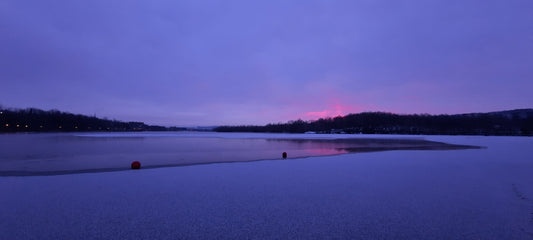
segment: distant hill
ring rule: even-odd
[[[498,135],[521,136],[533,136],[533,109],[518,109],[514,110],[483,113],[475,113],[448,115],[439,115],[417,114],[403,115],[381,112],[366,112],[331,118],[324,118],[313,121],[307,121],[299,120],[278,124],[268,124],[264,126],[223,126],[213,129],[219,132],[276,132],[299,133],[311,132],[316,133],[353,133],[376,134],[414,134],[437,135]]]
[[[482,113],[473,113],[449,115],[439,115],[417,114],[404,115],[382,112],[366,112],[331,118],[324,118],[313,121],[307,121],[299,120],[276,124],[269,124],[262,126],[222,126],[211,129],[218,132],[248,132],[301,133],[309,132],[316,133],[343,133],[352,134],[356,133],[373,134],[394,134],[457,135],[497,135],[520,136],[533,136],[533,109],[518,109],[514,110]],[[155,126],[146,124],[142,122],[125,122],[63,112],[56,110],[46,111],[34,108],[22,109],[0,109],[0,133],[17,132],[49,132],[102,131],[175,131],[186,130],[186,128]],[[211,130],[206,128],[201,130]]]
[[[161,126],[157,126],[147,125],[142,122],[125,122],[114,120],[103,119],[82,115],[63,112],[56,110],[45,111],[33,108],[26,109],[0,109],[0,132],[49,132],[100,131],[153,131],[186,130],[183,128],[168,128]]]

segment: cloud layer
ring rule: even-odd
[[[262,124],[270,122],[284,122],[295,118],[312,119],[363,111],[387,111],[401,113],[461,113],[531,107],[533,100],[533,3],[527,0],[495,1],[468,0],[464,1],[258,1],[134,1],[22,1],[8,0],[0,2],[0,78],[2,82],[0,101],[4,106],[50,108],[125,120],[137,120],[155,124],[174,125]]]

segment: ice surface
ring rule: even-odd
[[[296,158],[342,154],[350,152],[363,152],[393,150],[401,150],[458,149],[471,148],[467,146],[461,146],[429,141],[419,138],[396,137],[356,136],[348,139],[345,135],[322,135],[318,137],[300,134],[268,134],[163,132],[142,132],[140,133],[73,133],[31,134],[10,134],[0,135],[0,176],[21,176],[71,174],[93,172],[128,170],[132,161],[140,161],[143,169],[150,168],[228,162],[236,162],[281,159],[282,152],[288,152],[289,158]]]
[[[533,138],[509,137],[458,137],[432,136],[427,139],[458,144],[480,145],[488,148],[453,151],[394,151],[352,154],[291,160],[216,164],[129,171],[51,176],[17,177],[0,177],[0,239],[533,239]]]

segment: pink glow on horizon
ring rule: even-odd
[[[316,120],[320,118],[330,118],[340,116],[344,116],[351,113],[356,113],[365,110],[365,108],[361,106],[343,105],[345,104],[337,103],[333,103],[335,104],[331,104],[328,108],[321,111],[310,111],[303,114],[304,115],[299,117],[303,119],[304,120]]]

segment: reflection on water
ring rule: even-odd
[[[242,162],[249,161],[282,159],[282,152],[288,152],[288,158],[295,158],[341,154],[352,152],[360,152],[407,149],[457,149],[472,148],[468,146],[452,145],[418,139],[369,139],[365,138],[347,139],[298,139],[276,138],[232,138],[192,136],[184,137],[179,135],[157,134],[152,134],[148,136],[126,135],[93,134],[86,136],[61,133],[55,134],[8,134],[0,135],[0,176],[13,175],[47,175],[90,172],[124,170],[128,169],[132,161],[140,161],[143,168],[229,162]]]

